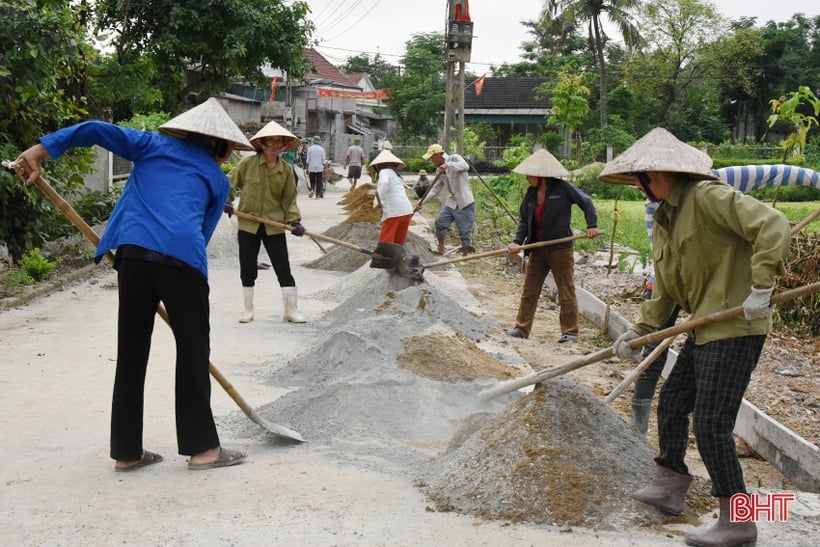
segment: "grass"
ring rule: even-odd
[[[651,257],[651,251],[646,224],[645,201],[617,201],[617,211],[615,200],[594,199],[598,217],[598,228],[606,233],[592,240],[586,239],[576,240],[575,245],[578,250],[599,251],[608,249],[614,234],[614,244],[634,250],[639,257]],[[505,244],[511,241],[515,234],[517,226],[510,217],[508,210],[517,216],[520,197],[523,193],[523,188],[511,188],[505,200],[506,207],[499,204],[497,199],[476,178],[472,179],[474,193],[476,197],[476,221],[477,225],[474,235],[474,245],[479,251],[492,249],[492,240],[498,240]],[[779,201],[775,208],[784,213],[792,224],[800,222],[820,207],[820,201],[804,202],[785,202]],[[584,232],[586,228],[583,212],[577,207],[572,207],[572,228],[577,233]],[[425,214],[435,217],[438,211],[438,200],[434,200],[425,207]],[[820,232],[820,220],[816,220],[803,230]],[[617,224],[613,233],[616,217]]]
[[[639,255],[650,256],[651,252],[646,225],[644,202],[624,201],[618,201],[616,212],[614,200],[594,200],[598,216],[599,229],[604,231],[607,235],[591,240],[581,240],[577,242],[577,248],[587,250],[600,250],[606,248],[613,233],[612,228],[615,218],[618,218],[614,236],[617,244],[636,250]],[[775,208],[783,213],[793,225],[800,222],[820,207],[820,202],[778,202]],[[582,211],[573,206],[572,223],[573,229],[577,231],[584,231],[586,227]],[[810,232],[820,232],[820,220],[816,220],[804,229]]]

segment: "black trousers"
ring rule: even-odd
[[[324,191],[323,176],[323,172],[309,172],[309,189],[316,192],[316,197],[323,197]]]
[[[689,415],[692,414],[695,438],[699,452],[712,482],[712,495],[719,497],[731,497],[734,493],[746,493],[742,469],[738,459],[732,433],[744,393],[749,383],[752,372],[756,366],[766,339],[765,335],[751,335],[711,342],[698,346],[690,335],[678,356],[675,366],[660,391],[658,409],[659,455],[654,459],[658,464],[683,474],[689,474],[684,459],[688,443]]]
[[[647,399],[652,399],[658,382],[666,363],[669,349],[666,349],[640,374],[634,385],[632,400]],[[668,319],[660,328],[662,330],[674,326],[681,310],[680,306],[676,306]],[[645,345],[641,353],[642,360],[649,356],[661,342]]]
[[[177,267],[159,262],[125,258],[118,261],[119,302],[117,363],[113,395],[111,426],[111,458],[120,460],[133,461],[141,458],[143,447],[144,386],[157,306],[162,301],[168,314],[176,344],[175,407],[178,450],[180,455],[193,455],[220,445],[210,403],[211,387],[209,375],[209,285],[204,277]]]
[[[266,234],[264,225],[260,224],[256,235],[242,230],[238,230],[239,257],[240,263],[240,276],[243,287],[254,287],[258,272],[257,261],[261,243],[263,244],[277,276],[280,287],[292,287],[296,284],[291,272],[285,233],[270,235]]]

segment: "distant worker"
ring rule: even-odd
[[[351,190],[355,189],[359,179],[361,176],[363,162],[365,153],[360,145],[361,139],[357,137],[353,138],[353,144],[347,149],[344,167],[348,169],[348,173],[347,175]]]
[[[307,154],[307,165],[309,181],[309,197],[323,198],[324,190],[323,179],[325,167],[325,152],[321,144],[321,136],[315,135],[312,140],[312,144],[308,147]]]
[[[368,155],[367,165],[367,169],[373,183],[375,183],[377,179],[377,175],[376,171],[372,167],[372,163],[374,159],[378,156],[381,150],[377,141],[372,142],[372,148]]]
[[[403,245],[406,239],[413,211],[413,207],[407,196],[405,185],[398,171],[406,165],[389,151],[384,150],[373,160],[372,165],[378,174],[377,193],[379,202],[382,208],[382,224],[379,238],[379,242],[390,242]]]
[[[421,199],[424,195],[430,185],[426,170],[423,169],[419,171],[418,178],[413,187],[413,189],[417,197],[417,198]]]
[[[438,180],[432,187],[425,198],[417,203],[414,210],[418,211],[428,202],[434,198],[444,189],[448,189],[448,196],[435,223],[435,233],[437,240],[437,249],[440,255],[445,253],[445,240],[450,226],[455,222],[457,227],[461,243],[461,253],[464,257],[474,250],[471,244],[475,221],[475,209],[474,198],[468,175],[469,164],[463,157],[457,154],[446,154],[442,146],[438,144],[432,144],[422,157],[426,160],[431,160],[437,168]]]
[[[594,238],[600,233],[597,229],[597,213],[591,198],[575,186],[563,179],[569,176],[567,169],[553,156],[542,148],[521,162],[513,171],[526,176],[529,186],[522,200],[519,213],[520,222],[513,242],[508,247],[509,254],[518,254],[521,244],[564,238],[572,235],[571,221],[572,205],[578,206],[584,213],[587,237]],[[539,299],[545,279],[551,270],[558,290],[560,336],[557,343],[574,342],[579,334],[579,316],[574,281],[574,242],[568,242],[526,250],[525,254],[529,255],[515,327],[506,333],[513,338],[529,338]]]
[[[301,214],[297,204],[297,193],[290,164],[281,159],[281,153],[298,147],[299,139],[277,123],[272,120],[249,140],[258,153],[242,159],[228,175],[231,183],[231,190],[226,211],[229,215],[233,213],[232,204],[235,194],[239,192],[239,203],[236,210],[292,226],[292,235],[303,236],[304,228],[301,224]],[[245,323],[252,321],[254,316],[253,302],[255,282],[258,275],[257,261],[260,245],[264,245],[280,286],[283,300],[283,321],[302,323],[306,321],[297,308],[297,288],[290,266],[285,229],[244,218],[238,218],[238,236],[240,277],[242,283],[244,312],[238,322]]]

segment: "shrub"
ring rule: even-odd
[[[39,248],[33,248],[22,256],[18,262],[18,266],[21,271],[25,272],[26,276],[26,284],[28,284],[46,279],[59,264],[59,260],[51,261],[43,256]]]

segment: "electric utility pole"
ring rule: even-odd
[[[449,144],[455,139],[458,154],[463,154],[464,116],[465,63],[469,62],[471,57],[471,46],[473,35],[473,24],[470,18],[468,0],[448,0],[448,15],[446,36],[447,52],[447,80],[443,147],[449,151]],[[458,64],[458,72],[456,75],[456,64]]]

